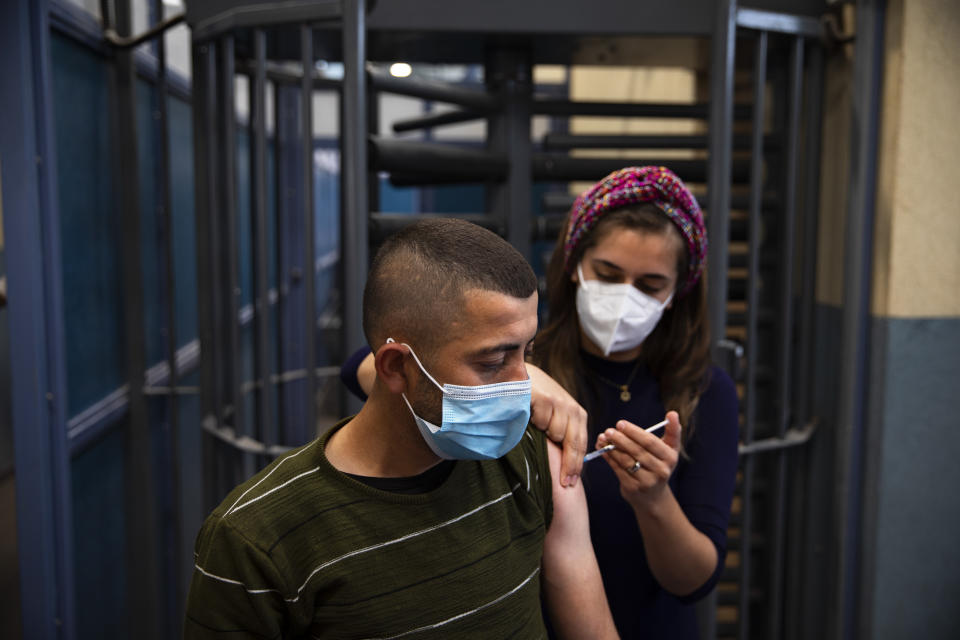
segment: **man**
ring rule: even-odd
[[[187,606],[186,636],[358,638],[544,637],[541,593],[560,637],[616,637],[590,541],[583,487],[560,487],[560,450],[528,425],[531,389],[523,359],[537,329],[537,280],[522,256],[495,234],[463,221],[438,219],[414,224],[386,241],[372,264],[364,296],[363,329],[375,355],[376,381],[361,413],[336,425],[319,439],[284,456],[232,492],[205,522],[197,541],[196,565]]]

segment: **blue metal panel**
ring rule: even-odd
[[[71,477],[71,493],[75,507],[73,548],[76,560],[75,588],[77,611],[75,630],[77,638],[94,640],[120,639],[127,636],[128,586],[129,577],[125,561],[128,542],[125,533],[125,521],[128,516],[124,501],[124,489],[127,473],[124,462],[124,434],[122,429],[114,429],[73,459]],[[127,419],[121,419],[119,423],[122,428],[129,428]]]
[[[52,104],[56,137],[56,164],[58,178],[54,184],[59,195],[59,220],[63,230],[64,243],[56,248],[62,257],[64,294],[63,309],[70,322],[66,327],[67,375],[69,382],[68,416],[72,416],[97,402],[126,382],[122,347],[123,323],[121,299],[119,217],[113,190],[111,158],[107,65],[99,56],[60,35],[51,37]]]
[[[311,270],[312,259],[306,258],[302,234],[306,227],[303,202],[307,177],[304,173],[299,125],[302,117],[300,87],[279,86],[276,93],[276,179],[280,181],[277,222],[279,229],[280,280],[278,284],[280,325],[276,336],[281,372],[301,369],[307,366],[307,329],[316,313],[307,313],[306,292],[307,272]],[[285,383],[278,387],[280,406],[280,443],[300,444],[314,438],[316,427],[307,428],[305,409],[313,401],[307,391],[307,379]]]
[[[0,74],[0,151],[4,205],[10,329],[16,339],[11,342],[11,364],[17,374],[12,380],[18,515],[17,520],[21,575],[22,626],[37,638],[74,638],[74,623],[72,550],[70,544],[71,520],[66,433],[66,378],[57,203],[53,189],[56,183],[51,106],[48,9],[45,1],[17,0],[0,3],[0,41],[5,42]]]
[[[175,257],[174,261],[176,288],[176,334],[179,348],[198,338],[196,306],[197,293],[196,252],[196,234],[194,222],[194,181],[192,115],[190,105],[172,96],[168,99],[171,160],[169,169],[171,185],[171,211],[173,215],[173,228]]]

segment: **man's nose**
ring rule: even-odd
[[[526,380],[529,376],[522,356],[509,370],[509,382]]]

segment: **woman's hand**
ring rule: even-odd
[[[616,448],[603,456],[616,474],[620,484],[621,496],[639,513],[651,507],[669,491],[668,481],[678,462],[681,439],[681,428],[678,415],[674,410],[666,414],[667,423],[663,438],[647,432],[642,428],[625,420],[618,421],[615,428],[608,429],[599,435],[597,441],[597,448],[613,443]]]
[[[562,486],[575,486],[581,471],[587,443],[587,413],[564,388],[538,367],[528,363],[527,368],[532,384],[531,421],[534,426],[545,432],[549,439],[562,445],[561,480]]]

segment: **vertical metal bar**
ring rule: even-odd
[[[824,59],[822,46],[815,41],[809,44],[808,75],[805,85],[804,121],[805,125],[804,176],[803,260],[803,276],[801,280],[800,313],[798,331],[799,340],[797,373],[798,379],[796,408],[798,412],[797,422],[806,422],[812,414],[812,396],[814,317],[815,297],[821,151],[821,132],[824,72]]]
[[[813,341],[815,329],[815,294],[821,150],[821,113],[823,97],[823,50],[819,42],[810,42],[804,96],[804,172],[803,253],[798,338],[797,389],[794,403],[796,424],[804,424],[811,418],[813,411]],[[804,613],[801,597],[801,578],[804,572],[802,545],[795,542],[788,545],[786,608],[784,620],[787,640],[801,637],[802,621]],[[802,524],[807,491],[807,483],[802,462],[806,454],[805,450],[793,453],[795,468],[791,479],[790,516],[788,530],[797,531]]]
[[[252,211],[253,265],[255,285],[254,323],[255,327],[255,378],[258,382],[257,393],[258,424],[253,433],[269,446],[277,441],[273,433],[272,390],[269,335],[270,315],[268,257],[266,172],[266,77],[265,73],[266,55],[266,35],[263,29],[255,29],[253,33],[254,59],[254,68],[250,90],[250,108],[252,133],[251,194]]]
[[[751,184],[748,234],[749,238],[746,345],[747,374],[744,413],[745,424],[742,441],[749,444],[754,438],[756,419],[756,383],[759,340],[757,336],[761,281],[760,276],[761,209],[764,186],[764,123],[766,107],[766,82],[768,47],[768,32],[762,31],[757,34],[754,57],[753,108],[751,154]],[[750,594],[752,586],[752,532],[754,456],[747,456],[744,460],[742,470],[740,550],[739,615],[739,638],[750,638]]]
[[[509,159],[509,167],[505,183],[491,186],[488,207],[493,215],[498,217],[507,231],[507,240],[530,261],[532,220],[531,210],[532,190],[531,164],[532,154],[531,129],[532,69],[529,50],[514,48],[503,48],[494,51],[488,60],[486,78],[489,90],[498,92],[502,97],[503,110],[488,119],[488,149],[505,153]]]
[[[159,192],[160,241],[162,245],[161,292],[160,306],[165,312],[165,323],[166,357],[169,375],[168,388],[175,389],[178,385],[178,375],[176,358],[177,340],[175,307],[176,303],[173,226],[171,204],[169,128],[165,35],[161,35],[156,42],[158,69],[156,88],[159,159],[157,163],[157,181]],[[180,500],[179,402],[177,393],[171,393],[166,396],[167,426],[169,453],[169,470],[164,475],[169,478],[169,489],[171,497],[171,530],[173,534],[165,547],[167,554],[166,562],[172,596],[169,603],[177,620],[181,617],[180,603],[184,601],[183,556],[180,543],[183,518]],[[154,22],[163,21],[163,0],[153,0]]]
[[[288,122],[290,118],[287,113],[291,102],[287,97],[287,89],[282,82],[273,82],[274,128],[273,164],[275,227],[274,241],[277,299],[275,308],[274,341],[277,350],[276,363],[277,371],[281,373],[290,369],[292,362],[288,356],[292,346],[301,347],[297,342],[288,343],[286,337],[289,323],[296,328],[298,319],[296,310],[293,306],[295,277],[291,274],[296,257],[290,255],[289,244],[285,239],[294,231],[296,214],[289,202],[295,195],[295,190],[289,185],[296,181],[295,172],[289,168],[285,158],[290,135]],[[297,402],[290,386],[280,383],[275,390],[277,411],[274,420],[274,430],[277,442],[285,442],[291,423],[295,418]]]
[[[304,262],[303,243],[304,226],[300,220],[303,210],[302,148],[300,102],[300,83],[292,86],[279,82],[274,82],[274,164],[276,227],[275,239],[277,286],[279,297],[275,310],[274,334],[275,338],[277,371],[284,372],[304,368],[306,357],[304,341],[305,326],[309,319],[304,303]],[[306,390],[307,380],[278,384],[275,388],[277,441],[281,443],[301,443],[306,441],[301,434],[305,431],[307,402]]]
[[[342,94],[341,131],[342,213],[341,264],[343,280],[343,312],[344,346],[348,353],[365,343],[362,330],[362,295],[368,267],[368,194],[367,131],[367,95],[365,66],[366,54],[365,14],[366,0],[343,0],[343,39],[344,77]],[[348,414],[359,410],[360,401],[345,393]]]
[[[220,217],[214,227],[214,236],[217,240],[214,256],[219,262],[220,280],[215,283],[222,303],[221,321],[217,326],[223,328],[224,343],[220,350],[219,365],[224,387],[229,388],[229,394],[220,401],[229,401],[232,408],[232,424],[237,434],[246,434],[244,397],[242,392],[243,364],[239,330],[239,302],[241,291],[239,283],[236,175],[235,52],[233,35],[222,36],[218,49],[218,96],[220,191],[219,210],[211,213]],[[225,454],[240,461],[231,471],[233,478],[226,478],[226,484],[231,485],[252,474],[254,467],[249,455],[237,452]],[[222,487],[222,494],[231,487]]]
[[[715,361],[720,361],[719,340],[725,338],[727,298],[729,223],[733,112],[733,83],[736,30],[736,0],[722,0],[716,4],[716,20],[712,41],[712,54],[710,95],[708,187],[709,199],[707,213],[708,234],[710,238],[707,269],[707,289],[709,326],[712,333],[712,353]],[[711,638],[716,636],[716,608],[708,603],[697,607],[699,631],[702,637]]]
[[[882,82],[885,0],[859,0],[856,5],[856,35],[854,54],[848,208],[845,229],[844,300],[840,360],[839,404],[836,428],[836,463],[835,539],[839,541],[835,561],[830,565],[836,568],[833,584],[837,590],[830,607],[830,634],[835,637],[851,637],[858,623],[869,622],[871,615],[869,597],[862,599],[857,587],[861,579],[858,553],[863,542],[861,517],[863,513],[875,513],[877,485],[872,482],[861,487],[864,476],[863,444],[867,438],[865,420],[869,369],[867,341],[870,333],[870,281],[872,269],[880,95]]]
[[[709,198],[707,221],[709,238],[708,273],[708,307],[710,327],[713,337],[715,359],[719,361],[720,355],[717,351],[717,341],[725,336],[727,292],[729,224],[733,113],[733,83],[736,30],[736,0],[721,0],[717,5],[717,19],[712,44],[712,54],[710,100],[708,188]]]
[[[313,438],[317,430],[316,408],[317,394],[316,361],[316,334],[317,322],[315,277],[316,271],[314,187],[314,177],[313,94],[312,80],[314,67],[313,54],[313,33],[309,25],[303,24],[300,29],[302,76],[300,89],[301,101],[301,110],[303,197],[304,250],[303,261],[303,282],[306,306],[304,345],[307,374],[306,432],[307,438]]]
[[[139,199],[138,145],[136,119],[136,77],[132,49],[117,51],[113,78],[115,139],[122,236],[123,289],[129,404],[129,420],[125,451],[126,475],[125,490],[127,558],[127,579],[138,588],[128,590],[128,619],[131,635],[152,638],[161,636],[162,622],[159,615],[160,577],[157,556],[157,518],[155,512],[155,489],[153,479],[153,449],[146,400],[143,391],[146,366],[141,255],[141,227]],[[121,36],[131,35],[132,12],[130,0],[121,0],[115,4],[117,33]]]
[[[380,135],[380,94],[371,79],[371,75],[368,71],[366,83],[369,89],[367,114],[368,124],[368,134],[374,136]],[[368,207],[371,212],[380,211],[380,185],[378,173],[372,166],[368,172]]]
[[[0,192],[7,213],[3,220],[8,287],[10,340],[11,386],[12,419],[15,467],[19,480],[16,484],[21,627],[35,637],[75,639],[73,532],[69,454],[66,425],[67,393],[60,232],[51,85],[49,7],[45,0],[16,0],[0,4],[0,42],[5,43],[0,80],[0,155],[2,159]]]
[[[800,115],[802,111],[803,37],[795,36],[791,44],[787,101],[788,113],[784,191],[784,212],[780,227],[780,286],[779,314],[780,322],[778,356],[777,421],[777,436],[784,437],[792,419],[792,400],[793,296],[794,264],[800,134]],[[768,637],[782,637],[783,577],[786,527],[786,453],[782,450],[774,453],[773,502],[773,529],[771,539],[771,597],[769,605]]]
[[[200,411],[201,421],[212,417],[222,425],[220,395],[216,392],[218,344],[215,334],[216,307],[213,303],[214,279],[216,261],[211,248],[213,229],[211,224],[213,212],[217,210],[214,184],[216,139],[214,90],[215,84],[215,54],[212,42],[192,46],[193,137],[195,185],[194,189],[196,246],[198,338],[201,346],[200,365]],[[203,436],[203,467],[207,474],[204,478],[203,506],[206,513],[216,506],[216,492],[210,475],[217,467],[214,445],[210,436]]]

